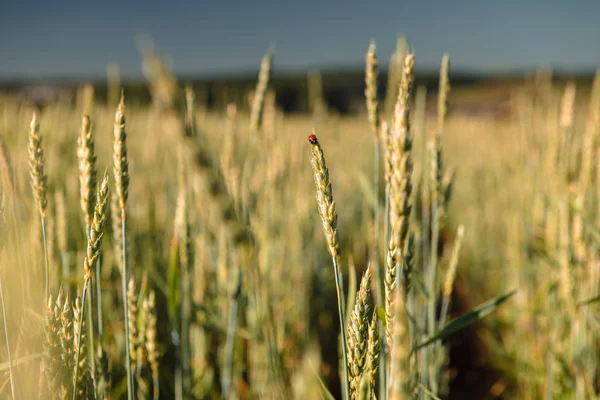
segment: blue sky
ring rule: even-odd
[[[314,67],[361,66],[370,38],[376,39],[380,61],[386,65],[399,34],[404,33],[415,51],[418,68],[436,68],[443,53],[448,51],[454,68],[486,72],[495,72],[549,65],[568,70],[592,69],[600,65],[600,0],[564,1],[470,0],[440,1],[424,0],[402,1],[325,1],[207,1],[107,0],[99,1],[77,0],[52,1],[44,0],[0,0],[0,79],[52,77],[104,77],[107,63],[117,63],[125,77],[141,77],[141,68],[135,38],[147,34],[171,62],[176,72],[183,74],[212,75],[255,71],[265,50],[272,41],[276,46],[275,70],[302,70]]]

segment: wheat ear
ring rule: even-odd
[[[30,124],[29,139],[29,167],[31,179],[31,184],[33,192],[38,208],[40,214],[43,245],[44,249],[45,269],[45,281],[44,302],[48,299],[49,293],[49,265],[47,245],[45,221],[47,206],[47,177],[44,171],[44,153],[42,147],[42,139],[36,113],[34,113]]]
[[[85,259],[84,260],[84,284],[81,299],[81,311],[80,322],[83,326],[83,319],[85,312],[85,304],[90,281],[92,276],[92,270],[99,256],[104,233],[104,227],[106,219],[106,206],[108,198],[108,177],[105,176],[98,190],[96,201],[95,210],[90,229]],[[78,381],[80,357],[81,353],[81,341],[82,329],[78,331],[75,372],[75,378],[74,382]],[[72,398],[75,400],[75,390]]]
[[[344,318],[345,301],[343,297],[344,290],[342,280],[342,276],[339,265],[339,245],[337,229],[337,214],[328,170],[323,151],[314,132],[308,138],[311,148],[311,164],[314,175],[314,180],[317,191],[317,203],[330,254],[332,258],[335,279],[342,341],[343,363],[344,398],[347,400],[350,393],[349,386],[349,378],[347,369],[348,361],[345,317]]]
[[[124,95],[122,94],[115,116],[114,129],[113,164],[113,168],[115,180],[115,189],[121,223],[122,279],[122,289],[124,312],[125,326],[127,386],[128,400],[133,400],[134,396],[134,385],[133,376],[131,368],[130,345],[129,340],[130,336],[129,329],[129,302],[127,296],[127,289],[129,276],[129,272],[127,268],[126,227],[127,205],[129,181],[129,170],[128,165],[127,142]]]
[[[258,81],[252,102],[250,121],[250,132],[256,132],[261,127],[265,96],[270,78],[274,53],[272,48],[269,48],[262,61],[261,64]]]
[[[360,283],[360,285],[355,304],[350,316],[350,321],[348,327],[348,347],[347,351],[349,356],[348,371],[350,386],[350,398],[354,400],[357,398],[362,375],[366,372],[365,365],[365,361],[367,354],[368,330],[369,324],[371,293],[371,273],[368,267]]]
[[[398,93],[398,99],[396,103],[394,115],[394,127],[392,136],[389,140],[390,168],[389,186],[390,208],[389,212],[390,234],[386,263],[385,290],[385,305],[387,328],[387,337],[388,345],[391,346],[391,337],[393,301],[398,269],[403,263],[403,256],[405,251],[409,228],[409,222],[411,210],[412,176],[413,165],[412,158],[412,144],[413,140],[409,126],[409,102],[414,76],[414,54],[408,54],[405,59],[404,70]]]
[[[145,335],[146,337],[146,349],[150,366],[152,371],[153,385],[153,399],[158,400],[159,396],[159,354],[157,348],[157,319],[155,307],[155,296],[154,291],[151,290],[146,301],[144,301],[144,308],[146,308],[146,314],[148,318]]]

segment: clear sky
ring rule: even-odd
[[[442,1],[424,0],[270,1],[250,0],[246,1],[70,0],[0,0],[0,79],[43,77],[104,77],[107,63],[117,63],[125,77],[141,77],[140,61],[135,38],[147,34],[170,61],[177,73],[207,75],[255,71],[265,50],[272,41],[276,44],[275,70],[300,70],[313,67],[360,66],[363,62],[370,38],[376,39],[380,61],[386,65],[398,35],[404,32],[415,51],[418,68],[436,68],[444,51],[449,53],[454,68],[485,72],[527,68],[546,65],[572,70],[590,70],[600,65],[600,0],[541,0],[537,1],[499,0],[453,0]]]

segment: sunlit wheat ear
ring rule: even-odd
[[[42,137],[39,129],[39,125],[36,112],[34,113],[30,124],[29,139],[29,167],[31,179],[31,184],[34,196],[41,216],[44,218],[46,213],[47,205],[47,177],[44,171],[44,153],[42,147]]]
[[[146,325],[146,342],[145,342],[148,359],[152,372],[153,384],[153,399],[157,400],[159,396],[159,354],[157,346],[157,318],[155,306],[155,296],[154,291],[150,291],[147,298],[144,302],[144,308],[146,308],[145,314],[148,319]]]
[[[196,136],[196,132],[197,130],[196,125],[195,102],[195,97],[193,89],[189,84],[185,88],[185,134],[188,136]]]
[[[458,264],[458,261],[462,245],[462,241],[464,236],[464,226],[460,225],[458,229],[453,251],[444,283],[443,290],[444,297],[450,298],[452,292]]]
[[[75,359],[74,355],[75,351],[74,347],[73,314],[71,308],[72,307],[68,296],[63,296],[62,289],[59,293],[55,307],[56,308],[60,309],[60,321],[61,329],[59,333],[61,345],[61,360],[63,371],[65,371],[68,378],[63,384],[63,388],[62,392],[69,392],[73,390],[72,383],[70,379],[75,363]],[[61,296],[64,297],[64,301],[61,305]]]
[[[464,226],[460,225],[458,228],[453,250],[443,287],[443,294],[442,307],[440,315],[439,329],[443,328],[445,324],[449,309],[456,273],[464,235]]]
[[[345,398],[348,398],[350,391],[349,378],[347,368],[348,364],[346,330],[346,326],[344,314],[345,304],[341,271],[339,265],[339,243],[337,229],[337,214],[333,197],[332,188],[326,163],[323,151],[315,134],[309,135],[308,140],[311,145],[311,164],[314,175],[314,180],[317,191],[317,203],[325,235],[327,240],[329,251],[332,257],[336,287],[337,301],[341,335],[342,340],[343,364],[343,381]]]
[[[129,351],[132,369],[136,362],[138,341],[137,340],[138,335],[137,328],[137,296],[136,292],[135,281],[132,276],[129,281],[127,295],[128,300],[128,304],[129,340]]]
[[[564,91],[561,102],[559,124],[562,129],[568,129],[573,126],[574,116],[575,99],[576,91],[576,86],[574,82],[570,81],[566,84]]]
[[[126,361],[125,361],[127,376],[127,393],[128,400],[132,400],[135,396],[134,382],[131,367],[129,337],[129,308],[127,296],[127,289],[129,273],[127,266],[127,237],[126,233],[128,188],[129,184],[129,175],[128,162],[126,125],[125,112],[124,95],[122,92],[120,102],[116,111],[114,124],[113,169],[115,180],[115,192],[119,207],[118,214],[120,215],[121,229],[121,253],[122,259],[121,263],[122,271],[121,276],[122,280],[123,310],[125,322]]]
[[[371,275],[370,268],[367,269],[361,281],[354,308],[351,313],[348,329],[348,371],[350,383],[350,395],[351,399],[356,399],[359,391],[361,376],[367,372],[365,365],[367,353],[368,333],[370,314],[371,288]]]
[[[406,56],[403,76],[400,85],[394,116],[394,126],[391,140],[392,144],[390,190],[390,220],[392,235],[393,245],[401,250],[405,248],[405,243],[408,232],[408,224],[411,210],[412,176],[413,167],[412,152],[413,140],[409,125],[409,103],[414,77],[414,55],[410,54]]]
[[[337,214],[328,170],[323,151],[315,135],[313,134],[309,136],[309,141],[311,145],[311,164],[314,174],[314,180],[317,190],[317,200],[318,208],[328,245],[329,251],[332,257],[337,258],[339,255],[339,243],[337,229]]]
[[[365,95],[369,121],[373,135],[377,136],[379,134],[380,126],[379,105],[377,97],[378,85],[378,65],[375,42],[371,41],[366,57],[365,84]]]
[[[138,291],[138,300],[135,306],[139,305],[137,312],[136,321],[137,336],[136,338],[137,342],[136,351],[136,375],[141,382],[145,379],[142,376],[142,369],[147,360],[146,353],[146,325],[148,322],[148,314],[147,316],[148,309],[144,306],[147,301],[147,294],[143,297],[146,290],[146,278],[144,277]]]
[[[90,227],[90,231],[86,253],[85,264],[85,273],[84,277],[86,281],[90,279],[92,275],[92,271],[99,256],[104,234],[104,228],[106,220],[106,212],[108,197],[108,177],[104,176],[103,180],[98,190],[96,200],[94,215]]]
[[[445,128],[445,124],[447,112],[448,100],[448,96],[450,92],[451,87],[449,81],[449,58],[448,54],[444,54],[441,64],[439,85],[438,92],[438,109],[437,132],[440,133],[444,132]]]
[[[392,340],[390,370],[390,384],[388,396],[389,400],[402,400],[410,398],[409,394],[408,385],[409,378],[408,361],[410,350],[410,343],[408,333],[408,322],[405,303],[405,298],[402,290],[399,288],[394,291],[394,317],[392,325]]]
[[[379,365],[380,344],[379,343],[379,334],[377,330],[377,313],[374,309],[368,328],[367,351],[365,365],[365,373],[368,374],[368,378],[370,383],[370,389],[369,398],[373,397]]]
[[[452,175],[449,176],[449,183],[445,188],[444,184],[445,174],[452,171],[446,171],[443,162],[443,137],[447,117],[448,101],[449,94],[451,89],[449,79],[449,57],[445,53],[441,63],[438,93],[438,116],[437,129],[434,136],[434,149],[435,153],[432,159],[435,164],[431,166],[432,180],[432,197],[438,208],[437,210],[440,227],[445,223],[447,207],[450,195]]]
[[[384,281],[385,297],[386,336],[388,347],[391,348],[392,344],[392,325],[394,317],[393,314],[393,307],[394,295],[397,278],[397,268],[398,260],[402,260],[402,252],[392,244],[390,239],[390,245],[388,248],[386,256],[386,272]]]
[[[65,373],[69,373],[68,365],[74,366],[72,360],[66,359],[63,365],[63,344],[67,338],[71,333],[68,326],[71,321],[67,321],[67,326],[64,325],[61,316],[61,312],[63,308],[63,296],[61,291],[54,302],[51,295],[48,300],[47,311],[45,322],[43,344],[42,368],[48,392],[52,394],[57,393],[62,393],[69,394],[72,390],[72,382],[65,378]]]
[[[44,171],[44,154],[42,148],[42,138],[39,130],[39,126],[36,113],[34,113],[30,124],[29,139],[29,167],[31,179],[31,185],[38,208],[40,216],[42,239],[44,251],[45,271],[44,301],[48,298],[49,292],[49,264],[46,235],[46,229],[45,225],[46,221],[47,199],[47,177]]]
[[[115,254],[115,261],[117,265],[121,274],[123,271],[123,257],[124,259],[123,250],[123,241],[122,218],[120,205],[119,198],[117,193],[113,191],[111,194],[111,202],[110,206],[111,212],[111,224],[113,236],[113,246]]]
[[[86,113],[82,118],[82,123],[78,140],[78,147],[77,152],[79,169],[80,191],[80,201],[86,224],[86,230],[91,225],[93,216],[97,181],[95,146],[91,130],[91,122],[89,117]]]
[[[85,321],[83,310],[83,304],[79,297],[77,298],[73,307],[73,336],[74,340],[73,344],[75,349],[86,349],[85,351],[79,351],[75,352],[74,357],[75,367],[77,372],[74,379],[74,391],[73,398],[89,398],[92,394],[92,385],[89,364],[87,361],[87,327]]]
[[[115,189],[121,210],[126,211],[126,204],[128,197],[129,175],[128,161],[127,144],[127,134],[125,128],[126,119],[125,118],[125,110],[124,95],[122,94],[115,116],[114,129],[113,164],[115,183]]]
[[[78,314],[76,320],[78,329],[75,333],[76,341],[74,345],[76,349],[75,358],[75,368],[74,379],[77,383],[78,391],[84,390],[78,386],[80,379],[86,379],[88,363],[81,361],[85,359],[85,353],[82,357],[82,348],[84,344],[83,328],[84,316],[87,294],[92,276],[92,272],[100,254],[101,246],[104,234],[104,229],[106,218],[106,209],[108,198],[108,177],[105,176],[98,190],[97,194],[94,214],[90,228],[84,264],[84,284],[81,299],[81,306],[79,306],[79,299],[73,312]],[[80,397],[79,392],[76,397]],[[75,393],[73,397],[75,399]]]
[[[409,103],[414,77],[414,54],[408,54],[405,59],[403,76],[400,83],[394,114],[393,131],[389,140],[390,176],[389,190],[390,206],[389,212],[390,230],[390,236],[386,259],[386,270],[384,284],[385,288],[386,334],[388,343],[391,347],[391,334],[394,291],[398,273],[398,266],[402,265],[408,234],[411,209],[412,179],[413,164],[412,157],[412,149],[413,141],[409,125]]]
[[[252,102],[250,120],[250,127],[249,125],[250,132],[255,132],[261,127],[265,95],[268,85],[270,77],[274,53],[272,48],[269,48],[261,63],[258,82],[254,94]]]

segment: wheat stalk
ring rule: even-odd
[[[67,213],[65,201],[65,195],[63,191],[59,190],[55,194],[57,229],[57,237],[58,247],[61,254],[61,261],[62,267],[61,276],[66,292],[70,291],[69,277],[70,273],[69,268],[68,235]]]
[[[2,275],[0,271],[0,304],[2,308],[3,324],[5,339],[6,343],[7,357],[9,365],[9,372],[11,392],[11,398],[15,400],[15,391],[14,374],[12,362],[11,349],[9,340],[9,336],[7,322],[7,317],[4,298],[2,280]]]
[[[92,276],[92,271],[98,259],[104,234],[104,227],[106,219],[106,205],[108,198],[108,177],[105,176],[98,190],[96,200],[95,210],[90,229],[85,259],[84,260],[84,284],[81,299],[81,313],[79,322],[82,326],[85,312],[85,306],[87,294]],[[80,327],[77,337],[77,344],[75,372],[75,382],[78,382],[79,370],[79,365],[81,358],[82,336],[82,328]],[[72,399],[75,399],[75,391]]]
[[[31,185],[40,215],[42,236],[44,250],[45,268],[45,280],[44,303],[49,296],[49,264],[47,246],[45,221],[47,206],[47,177],[44,171],[44,153],[42,147],[42,139],[37,118],[37,114],[33,112],[33,116],[30,124],[29,139],[29,166],[31,181]]]
[[[337,214],[328,170],[323,151],[314,132],[308,138],[311,148],[311,164],[314,175],[314,180],[317,190],[317,203],[330,254],[332,258],[336,287],[341,336],[342,337],[344,396],[347,400],[350,393],[349,382],[349,377],[347,369],[348,361],[347,350],[346,327],[344,315],[345,301],[343,297],[344,292],[341,273],[339,265],[339,245],[337,229]]]
[[[118,203],[118,214],[120,215],[121,231],[122,271],[122,288],[125,326],[127,386],[128,390],[128,399],[131,400],[135,397],[133,375],[131,369],[130,349],[129,316],[129,302],[127,298],[127,288],[129,276],[129,272],[127,268],[126,226],[127,206],[129,179],[129,172],[127,148],[127,136],[125,126],[126,122],[125,115],[124,93],[123,92],[115,115],[114,130],[113,161],[113,168],[115,180],[115,187],[116,199]]]

